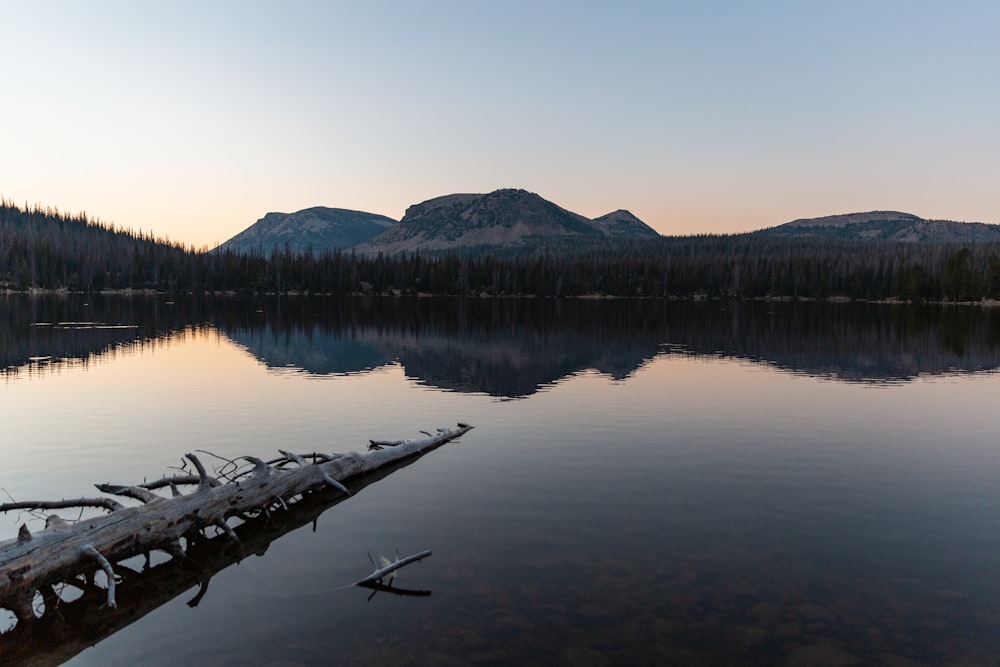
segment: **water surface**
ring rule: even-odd
[[[995,664],[1000,658],[1000,416],[995,408],[1000,350],[997,314],[988,310],[815,304],[683,304],[660,302],[224,300],[168,303],[165,299],[2,298],[0,410],[4,425],[0,487],[17,500],[91,495],[93,482],[129,483],[169,473],[184,453],[198,448],[225,457],[270,455],[277,449],[360,452],[371,438],[401,438],[464,420],[477,429],[320,514],[315,532],[308,525],[277,538],[264,552],[218,572],[195,608],[186,604],[199,590],[194,584],[95,645],[67,658],[70,665],[161,664],[509,664]],[[399,573],[398,585],[433,591],[428,597],[401,597],[346,587],[370,571],[367,553],[392,555],[431,549],[434,556]],[[13,537],[22,521],[40,531],[41,520],[16,513],[0,518],[0,538]]]

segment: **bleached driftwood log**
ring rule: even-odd
[[[43,587],[40,593],[46,611],[39,617],[21,621],[11,630],[0,634],[0,665],[16,665],[20,667],[56,667],[181,595],[189,594],[188,606],[195,608],[210,591],[210,582],[216,574],[252,555],[263,557],[273,542],[309,524],[315,529],[322,513],[351,497],[332,487],[324,486],[308,491],[298,499],[287,503],[287,509],[275,505],[268,513],[260,512],[234,528],[239,543],[222,533],[187,540],[183,558],[170,558],[164,562],[139,564],[133,562],[115,563],[116,572],[123,581],[116,591],[117,607],[108,607],[106,588],[95,582],[76,577],[72,585],[81,597],[68,601],[60,597],[52,586]],[[418,460],[420,453],[381,467],[374,472],[354,477],[348,482],[353,495]],[[414,591],[376,582],[357,584],[374,592],[383,591],[394,595],[421,596],[431,595],[429,591]]]
[[[466,433],[472,426],[460,423],[456,429],[440,429],[436,436],[399,442],[393,446],[361,454],[301,455],[284,452],[280,458],[267,462],[248,456],[242,458],[254,466],[246,473],[220,481],[211,477],[198,457],[190,453],[186,457],[199,472],[137,486],[98,485],[103,492],[139,500],[142,505],[126,507],[111,499],[23,502],[0,505],[0,511],[87,506],[108,509],[110,514],[68,523],[50,514],[45,529],[32,535],[25,524],[16,539],[0,543],[0,608],[10,609],[19,620],[33,618],[32,601],[37,593],[47,594],[56,583],[73,583],[73,578],[83,574],[89,577],[99,568],[106,574],[107,606],[115,607],[115,563],[155,550],[163,550],[175,557],[185,556],[184,542],[204,538],[211,527],[237,542],[239,538],[229,521],[269,512],[274,506],[286,509],[293,499],[315,488],[332,487],[346,493],[351,479],[424,453]],[[180,495],[178,485],[197,484],[197,491]],[[152,491],[168,486],[174,495],[170,499]]]

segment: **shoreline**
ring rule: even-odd
[[[404,295],[399,289],[390,294],[376,294],[360,292],[345,295],[291,291],[280,293],[275,292],[249,293],[235,290],[178,293],[151,289],[140,289],[128,288],[117,290],[76,291],[65,288],[50,289],[44,288],[31,288],[27,290],[16,290],[5,288],[0,290],[0,296],[91,296],[147,297],[166,296],[181,298],[188,297],[272,297],[377,298],[455,299],[459,298],[482,299],[605,300],[634,300],[647,301],[652,300],[694,302],[716,302],[819,303],[839,304],[858,303],[886,305],[923,305],[1000,307],[1000,300],[986,298],[976,301],[918,301],[889,298],[872,300],[838,296],[832,296],[823,298],[786,296],[732,298],[708,297],[698,293],[688,296],[624,296],[597,294],[540,297],[536,295],[494,295],[483,293],[475,295],[446,295],[423,293]]]

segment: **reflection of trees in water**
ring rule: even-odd
[[[5,297],[0,302],[0,369],[30,368],[30,357],[86,359],[143,344],[191,326],[214,325],[271,367],[290,367],[318,375],[360,373],[399,361],[409,376],[434,388],[520,398],[580,371],[591,369],[623,380],[665,348],[689,354],[737,357],[767,363],[787,371],[850,381],[882,382],[904,381],[922,374],[992,370],[1000,367],[1000,311],[991,308],[857,304],[745,302],[678,302],[655,300],[617,300],[314,298],[190,298],[171,303],[163,297]],[[32,326],[39,322],[98,322],[131,327],[123,329],[66,329]]]
[[[907,381],[919,375],[992,370],[1000,367],[1000,312],[990,308],[861,304],[794,303],[757,303],[716,303],[714,313],[705,312],[697,316],[672,320],[667,331],[670,341],[681,344],[692,353],[739,357],[768,363],[793,372],[849,381],[882,382]]]
[[[466,300],[431,299],[427,300],[355,300],[320,309],[310,308],[307,302],[273,302],[259,313],[261,326],[226,329],[229,334],[263,359],[276,358],[311,372],[325,372],[305,362],[320,349],[341,351],[337,372],[359,372],[398,359],[408,375],[434,387],[509,397],[525,396],[580,370],[593,369],[621,380],[667,346],[691,354],[737,357],[767,363],[788,371],[849,381],[882,382],[904,381],[922,374],[990,370],[1000,366],[1000,313],[989,308],[828,303],[609,301],[502,299]],[[295,339],[308,331],[310,351],[299,351]]]
[[[196,304],[166,302],[163,298],[90,295],[27,296],[19,295],[0,295],[0,374],[12,375],[55,369],[71,360],[84,364],[95,358],[126,351],[161,341],[171,334],[199,322]]]

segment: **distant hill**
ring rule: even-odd
[[[755,235],[774,237],[827,237],[854,240],[875,240],[913,242],[963,242],[1000,241],[1000,225],[975,222],[961,222],[924,219],[912,214],[893,211],[874,211],[863,213],[856,213],[795,220],[778,226],[757,231]]]
[[[591,220],[591,225],[603,231],[606,236],[616,238],[657,238],[659,234],[627,210],[620,209]]]
[[[283,250],[286,246],[294,253],[303,253],[310,249],[317,253],[349,248],[372,238],[397,224],[395,220],[381,215],[359,211],[318,206],[291,213],[268,213],[251,226],[220,245],[217,250],[229,250],[242,254],[255,254],[270,255],[274,249]]]
[[[627,211],[620,210],[592,220],[562,208],[536,194],[520,189],[502,189],[486,194],[453,194],[435,198],[409,207],[399,225],[356,247],[358,253],[376,253],[393,254],[418,251],[431,254],[446,251],[532,251],[547,247],[562,248],[613,238],[658,238],[658,233]]]

